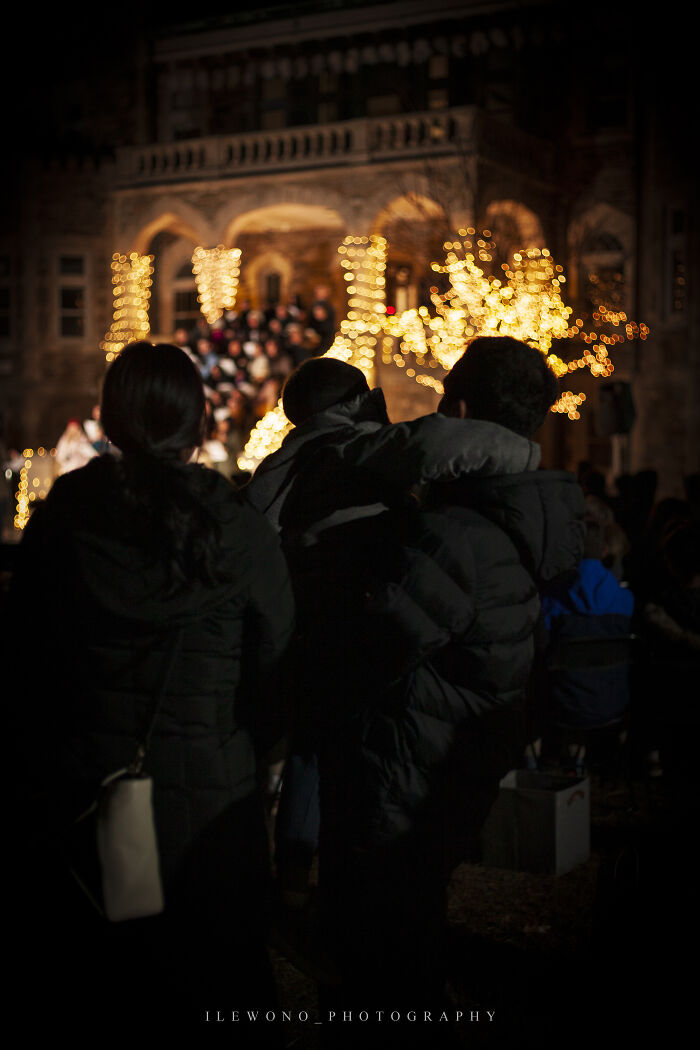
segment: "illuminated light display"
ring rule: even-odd
[[[406,356],[412,355],[418,368],[440,366],[448,371],[463,353],[465,341],[476,336],[509,336],[526,342],[542,352],[557,376],[562,377],[586,367],[595,378],[607,378],[615,369],[608,352],[617,344],[637,338],[644,340],[650,331],[646,325],[629,321],[624,311],[599,304],[592,315],[594,331],[585,331],[582,317],[570,322],[572,308],[565,304],[562,292],[566,281],[562,266],[555,263],[548,249],[530,248],[515,252],[510,263],[502,265],[500,275],[489,273],[496,246],[487,230],[474,242],[475,229],[459,230],[460,240],[444,242],[445,262],[432,264],[433,271],[446,276],[449,282],[448,290],[440,294],[437,287],[431,288],[431,301],[435,309],[434,315],[425,307],[386,317],[385,329],[398,343],[401,352],[397,355],[387,348],[383,354],[384,364],[394,363],[419,383],[442,393],[442,384],[432,376],[407,367]],[[565,391],[552,410],[567,415],[572,421],[580,418],[579,406],[585,401],[585,394]],[[587,347],[578,359],[565,360],[552,351],[553,342],[579,338]]]
[[[565,304],[562,293],[566,280],[562,266],[554,262],[549,249],[532,247],[515,252],[510,263],[503,263],[498,277],[488,271],[497,247],[487,229],[477,238],[475,228],[459,229],[459,239],[444,242],[445,262],[431,264],[434,272],[448,277],[449,288],[441,294],[436,286],[430,289],[434,315],[424,306],[398,313],[385,305],[386,240],[382,237],[346,237],[339,249],[347,283],[348,309],[335,341],[325,356],[335,356],[361,367],[370,380],[377,342],[380,335],[382,363],[396,366],[417,383],[443,394],[442,382],[423,368],[450,369],[463,353],[465,342],[476,336],[509,336],[526,342],[542,352],[559,378],[586,367],[595,378],[607,378],[615,369],[608,350],[625,340],[646,339],[650,329],[644,324],[629,321],[625,313],[600,303],[592,314],[593,331],[585,331],[583,317],[571,322],[572,308]],[[284,415],[280,403],[257,424],[238,462],[240,469],[253,470],[264,457],[277,449],[292,426]],[[586,395],[566,390],[551,409],[577,421]],[[579,338],[586,346],[580,358],[565,360],[552,351],[553,342]],[[604,325],[621,331],[600,331]]]
[[[401,354],[414,354],[418,366],[425,366],[429,354],[444,370],[449,370],[463,353],[465,341],[476,336],[508,336],[525,341],[549,356],[553,340],[567,338],[571,309],[563,301],[561,292],[565,279],[547,249],[532,248],[514,254],[511,265],[504,264],[502,273],[498,278],[486,273],[486,264],[492,263],[495,243],[481,237],[475,243],[470,239],[448,242],[444,246],[446,255],[444,264],[432,263],[432,270],[448,277],[449,289],[441,294],[433,287],[430,295],[436,314],[431,316],[426,306],[389,318],[386,327],[399,342]],[[562,374],[567,368],[553,355],[549,361],[557,374]],[[416,380],[437,388],[437,380],[416,376]],[[464,238],[472,229],[459,231]]]
[[[48,450],[40,446],[35,452],[31,447],[23,450],[24,463],[21,469],[16,497],[16,512],[14,518],[14,527],[19,530],[23,530],[28,522],[33,503],[45,499],[51,487],[55,476],[56,466],[53,458],[56,452],[55,448]]]
[[[583,392],[576,394],[570,391],[565,391],[552,408],[552,412],[562,413],[566,414],[570,419],[575,420],[580,419],[579,407],[586,400],[586,396]]]
[[[237,248],[228,249],[221,245],[211,249],[196,247],[192,257],[193,270],[198,290],[198,299],[202,312],[208,323],[212,324],[221,317],[224,311],[232,309],[235,305],[239,282],[241,249]]]
[[[324,356],[346,361],[362,370],[371,386],[373,379],[375,354],[378,340],[383,334],[386,313],[385,300],[385,275],[387,242],[383,236],[347,236],[339,248],[348,298],[347,312],[333,343]],[[284,413],[281,401],[256,424],[238,461],[239,470],[253,471],[262,460],[281,445],[283,439],[293,426]]]
[[[132,252],[128,255],[114,253],[112,258],[113,310],[113,319],[110,327],[99,347],[105,351],[107,363],[111,362],[129,342],[145,339],[150,330],[148,314],[149,308],[153,256]]]
[[[327,354],[361,368],[371,385],[378,343],[383,363],[395,365],[418,384],[443,394],[442,382],[429,369],[449,370],[463,352],[466,341],[478,335],[509,335],[540,349],[559,378],[585,368],[596,378],[608,377],[615,370],[609,351],[622,342],[648,338],[649,326],[630,320],[617,303],[597,303],[588,326],[583,316],[570,321],[572,310],[563,300],[564,273],[546,248],[527,248],[515,253],[497,276],[490,272],[496,246],[487,229],[477,239],[475,228],[459,229],[459,239],[444,242],[445,262],[431,264],[434,272],[447,277],[450,286],[441,294],[437,287],[430,289],[433,314],[424,306],[397,314],[385,305],[387,240],[379,235],[346,237],[339,248],[348,298],[346,314]],[[150,329],[148,319],[153,255],[113,255],[114,320],[101,345],[110,363],[128,342],[146,337]],[[210,324],[235,305],[240,271],[241,249],[196,248],[192,259],[202,312]],[[253,471],[264,457],[276,450],[292,427],[283,412],[281,400],[255,426],[238,461],[239,469]],[[15,524],[20,529],[25,527],[31,503],[45,496],[51,483],[28,478],[34,452],[26,449],[26,462],[20,476]],[[565,390],[551,410],[578,421],[585,394]],[[553,341],[578,340],[586,347],[580,357],[567,360],[552,351]]]

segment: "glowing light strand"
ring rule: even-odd
[[[198,290],[198,299],[202,312],[208,323],[212,324],[221,317],[224,310],[231,310],[235,305],[239,281],[241,249],[237,248],[226,249],[222,244],[210,249],[197,246],[192,257],[193,270]]]
[[[105,351],[107,363],[111,362],[129,342],[145,339],[150,330],[148,315],[150,295],[153,256],[131,252],[128,256],[115,252],[112,258],[113,310],[113,319],[110,327],[99,347]]]
[[[385,315],[385,295],[386,239],[378,235],[368,236],[347,236],[339,248],[348,298],[348,309],[332,345],[324,355],[348,362],[362,370],[371,386],[373,379],[375,354],[378,338],[382,334]],[[239,470],[253,471],[262,459],[278,448],[293,424],[285,417],[281,401],[256,424],[238,461]]]
[[[608,377],[614,369],[608,348],[627,339],[645,339],[649,331],[646,325],[628,321],[624,312],[599,304],[593,314],[594,325],[625,326],[624,333],[584,332],[581,318],[570,324],[572,309],[563,302],[562,287],[566,280],[561,266],[555,263],[547,249],[528,248],[514,254],[511,264],[502,264],[503,275],[497,277],[486,272],[496,246],[486,229],[474,242],[475,228],[459,229],[460,241],[444,242],[445,263],[432,263],[432,270],[448,277],[449,289],[441,295],[436,287],[431,288],[431,300],[437,312],[432,317],[426,307],[387,317],[386,329],[398,342],[401,355],[386,353],[383,361],[406,367],[405,355],[414,355],[418,366],[438,364],[448,371],[462,354],[465,341],[477,335],[509,335],[540,349],[559,378],[586,366],[596,378]],[[588,346],[581,357],[567,362],[552,352],[552,341],[581,338]],[[585,394],[564,391],[552,411],[567,414],[571,420],[580,418],[579,407],[585,400]],[[406,368],[406,374],[442,393],[442,384],[428,374],[416,374],[414,369]]]
[[[14,527],[19,530],[23,530],[28,522],[33,502],[45,499],[51,486],[56,465],[48,457],[54,457],[56,452],[55,448],[48,450],[40,446],[36,451],[30,448],[23,449],[24,463],[20,471],[16,500],[16,511],[13,521]]]
[[[629,321],[624,312],[599,305],[593,315],[595,325],[625,326],[624,333],[583,332],[583,319],[570,323],[571,309],[563,300],[564,273],[547,248],[528,248],[514,254],[511,263],[502,264],[500,276],[487,273],[496,245],[487,229],[477,238],[475,228],[459,229],[459,240],[444,243],[445,263],[434,262],[431,269],[448,277],[449,289],[441,294],[436,286],[430,289],[434,315],[424,306],[394,315],[386,314],[385,291],[386,240],[380,237],[347,237],[339,248],[348,292],[348,311],[328,355],[350,361],[370,374],[379,335],[383,362],[400,368],[417,383],[442,393],[441,380],[417,368],[451,368],[464,351],[465,341],[477,335],[502,335],[520,339],[542,351],[556,375],[560,377],[586,367],[594,377],[608,377],[614,369],[608,350],[625,339],[647,338],[648,326]],[[261,459],[276,449],[291,428],[280,403],[257,424],[238,462],[241,469],[254,470]],[[565,390],[551,410],[577,420],[587,395]],[[579,338],[587,345],[580,359],[565,361],[551,350],[554,341]],[[409,357],[415,358],[416,368],[409,366]]]

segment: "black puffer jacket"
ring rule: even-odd
[[[403,497],[410,486],[440,478],[452,478],[464,473],[489,474],[534,469],[539,463],[540,447],[496,424],[484,421],[451,419],[436,413],[409,421],[390,424],[382,392],[378,387],[317,413],[288,433],[279,449],[262,462],[244,491],[249,502],[283,532],[300,534],[309,529],[311,534],[302,538],[304,543],[313,542],[313,534],[333,525],[362,516],[375,516],[380,509]]]
[[[344,552],[362,583],[363,597],[353,597],[352,573],[345,573],[349,602],[319,619],[310,652],[335,653],[337,690],[325,692],[337,721],[328,714],[320,748],[331,799],[328,809],[339,814],[337,825],[363,845],[387,843],[409,833],[417,821],[434,822],[445,809],[446,778],[452,770],[455,788],[450,803],[453,816],[478,829],[497,790],[498,779],[510,768],[516,731],[515,714],[523,699],[534,656],[534,635],[539,616],[538,585],[575,568],[583,551],[583,495],[572,476],[561,472],[531,471],[520,475],[461,478],[433,489],[429,510],[386,515],[361,537],[355,524],[325,534],[321,542]],[[313,558],[313,548],[299,554],[303,565]],[[454,808],[461,795],[464,803],[459,818]]]
[[[153,775],[155,820],[166,890],[200,840],[226,834],[226,814],[234,804],[251,795],[256,786],[255,734],[265,747],[284,726],[272,725],[281,661],[292,631],[293,605],[287,570],[274,529],[244,502],[220,475],[201,467],[185,467],[194,493],[220,526],[219,583],[190,579],[172,590],[165,560],[129,540],[131,511],[125,503],[113,458],[104,456],[57,480],[47,499],[33,514],[23,539],[14,587],[34,638],[42,637],[43,682],[30,706],[20,712],[20,732],[32,742],[22,749],[28,760],[23,775],[34,791],[51,790],[56,824],[65,826],[91,802],[103,777],[129,764],[148,724],[155,689],[162,673],[168,638],[181,627],[182,639],[168,691],[156,723],[144,771]],[[230,843],[222,842],[221,867],[216,879],[224,908]]]

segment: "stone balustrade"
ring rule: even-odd
[[[123,186],[131,186],[239,176],[261,172],[349,165],[382,160],[468,151],[472,148],[475,107],[461,107],[439,111],[361,119],[269,131],[192,139],[163,144],[123,148],[118,154],[118,181]]]

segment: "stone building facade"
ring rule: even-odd
[[[680,493],[684,476],[700,468],[698,394],[700,367],[695,180],[681,145],[687,118],[677,90],[655,80],[646,51],[651,41],[624,13],[591,7],[584,21],[567,4],[408,0],[372,4],[320,2],[207,17],[190,14],[178,25],[145,25],[121,56],[120,79],[109,68],[72,71],[55,88],[56,99],[69,101],[52,121],[55,150],[28,151],[0,245],[0,368],[3,380],[2,409],[8,441],[32,446],[53,444],[70,416],[86,416],[97,398],[105,359],[98,346],[111,320],[111,259],[113,251],[152,253],[155,271],[150,320],[152,337],[168,339],[178,323],[191,323],[197,304],[190,262],[194,246],[235,245],[243,250],[240,296],[259,306],[271,297],[311,299],[315,284],[327,283],[340,316],[346,308],[337,248],[347,234],[383,233],[388,238],[387,301],[401,308],[422,302],[443,241],[461,227],[489,228],[503,253],[531,245],[547,247],[568,273],[567,301],[579,310],[591,299],[591,276],[614,291],[622,309],[651,328],[647,340],[624,343],[615,354],[615,379],[630,383],[637,417],[629,435],[602,434],[597,406],[600,381],[576,374],[589,400],[580,423],[553,417],[542,437],[548,462],[571,467],[584,458],[606,471],[657,469],[663,494]],[[378,374],[396,418],[433,409],[436,396],[386,365]]]

